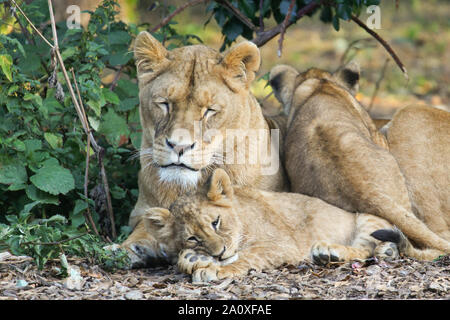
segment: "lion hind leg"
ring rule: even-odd
[[[433,249],[419,249],[415,248],[404,234],[397,227],[392,229],[382,229],[374,231],[371,235],[375,238],[382,241],[389,241],[387,242],[382,242],[375,250],[375,256],[383,255],[389,249],[386,244],[391,243],[389,244],[395,243],[399,251],[399,253],[419,260],[423,260],[430,261],[435,259],[441,255],[445,254],[444,252],[439,250]]]
[[[380,241],[370,235],[376,230],[392,226],[385,220],[370,214],[357,214],[355,221],[355,227],[353,236],[350,241],[350,245],[329,243],[325,241],[316,242],[311,249],[311,256],[314,263],[321,265],[325,265],[331,262],[349,262],[353,260],[364,260],[373,256],[375,248],[379,245]]]
[[[366,259],[371,256],[372,252],[372,248],[359,248],[338,244],[333,243],[329,243],[325,241],[318,241],[312,246],[311,251],[311,257],[314,263],[320,265],[326,265],[330,263],[337,262],[349,262],[353,260],[362,260]]]

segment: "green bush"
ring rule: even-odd
[[[62,251],[84,256],[90,253],[100,257],[99,248],[105,243],[90,234],[60,245],[35,245],[44,242],[61,242],[86,232],[87,226],[84,215],[89,206],[98,229],[102,229],[101,204],[101,194],[95,199],[86,199],[84,195],[84,178],[87,148],[86,137],[78,118],[62,74],[56,71],[50,48],[42,39],[33,34],[25,19],[19,15],[20,23],[27,33],[16,27],[11,33],[0,33],[0,250],[8,248],[15,254],[25,254],[33,256],[40,267],[50,258],[57,258]],[[109,184],[116,225],[121,231],[118,241],[122,241],[130,231],[127,227],[128,217],[137,199],[137,176],[140,162],[134,155],[140,147],[139,97],[131,43],[139,31],[145,27],[122,23],[117,19],[118,7],[116,1],[106,0],[93,13],[86,29],[68,29],[64,21],[57,24],[57,28],[60,51],[67,70],[74,69],[75,78],[70,80],[78,85],[89,122],[97,141],[106,151],[103,160]],[[23,10],[37,27],[50,19],[46,0],[35,0],[29,5],[22,5]],[[173,47],[190,43],[197,38],[191,35],[181,36],[175,33],[169,24],[153,35],[171,42]],[[92,156],[89,166],[89,190],[97,190],[102,184],[98,163]],[[101,82],[106,70],[115,74],[120,71],[120,79],[109,87]],[[52,39],[50,24],[40,30],[47,39]]]

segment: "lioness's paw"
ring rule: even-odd
[[[123,248],[127,250],[127,252],[130,259],[131,268],[139,268],[150,267],[165,266],[169,264],[169,262],[166,258],[160,257],[158,255],[150,246],[145,243],[141,242],[137,242]]]
[[[178,261],[178,267],[179,271],[189,274],[191,274],[197,269],[202,268],[206,268],[210,266],[218,264],[213,257],[201,254],[194,251],[190,249],[186,249],[179,254]]]
[[[341,246],[333,244],[328,243],[323,241],[319,241],[314,244],[311,249],[311,257],[314,263],[320,265],[326,265],[331,262],[339,262],[345,260],[341,256]]]
[[[392,242],[382,242],[375,248],[374,253],[374,257],[375,255],[378,259],[385,260],[392,260],[396,259],[400,257],[400,254],[398,248],[396,244]]]

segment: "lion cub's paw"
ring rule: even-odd
[[[187,249],[182,251],[179,255],[178,260],[178,267],[179,271],[189,274],[193,274],[197,269],[202,268],[206,268],[212,265],[218,264],[213,257],[201,254],[191,249]]]
[[[314,244],[311,249],[311,257],[314,263],[320,265],[326,265],[331,262],[340,262],[346,260],[342,256],[342,246],[334,244],[330,244],[324,241],[319,241]]]
[[[213,264],[205,268],[199,268],[194,271],[192,275],[192,283],[205,283],[219,279],[218,274],[220,268],[221,267],[215,264]]]
[[[374,252],[374,256],[382,260],[392,260],[396,259],[400,257],[400,253],[399,252],[398,247],[395,243],[391,242],[382,242],[375,248]]]

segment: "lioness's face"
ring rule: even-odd
[[[254,64],[259,64],[259,51],[252,45],[243,45],[225,55],[202,45],[188,46],[168,51],[155,39],[146,33],[141,33],[136,40],[135,53],[138,72],[140,92],[140,114],[143,131],[141,157],[142,166],[152,165],[157,168],[161,182],[174,182],[181,185],[197,185],[204,171],[223,161],[223,148],[226,129],[237,128],[244,123],[249,123],[248,86],[253,79]],[[256,51],[257,59],[252,56]]]
[[[200,178],[202,170],[221,162],[223,155],[223,140],[225,136],[225,128],[233,127],[228,121],[230,117],[230,113],[234,112],[234,106],[243,105],[239,95],[232,95],[223,82],[213,76],[206,74],[191,74],[199,71],[189,69],[189,64],[194,64],[194,57],[183,65],[174,64],[147,87],[142,90],[141,98],[141,120],[146,134],[153,142],[153,165],[157,166],[162,180],[195,185]],[[187,53],[182,55],[187,59]],[[208,64],[204,61],[198,61],[201,63]],[[180,78],[187,80],[180,82]]]
[[[213,202],[204,198],[193,201],[186,198],[182,201],[178,201],[171,207],[171,211],[176,218],[174,223],[179,225],[176,230],[180,230],[180,237],[183,243],[182,247],[191,249],[212,256],[225,263],[234,261],[237,257],[239,241],[240,230],[235,211],[232,207],[224,207],[215,205]]]

